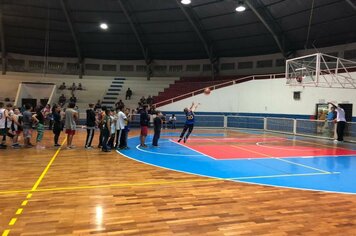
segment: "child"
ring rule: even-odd
[[[21,133],[22,129],[21,123],[22,121],[22,117],[20,112],[18,108],[14,108],[14,113],[12,117],[13,117],[12,121],[11,130],[12,130],[14,134],[12,147],[16,149],[19,148],[20,148],[20,146],[18,142],[18,138]]]
[[[32,112],[32,106],[29,104],[25,104],[25,110],[23,114],[22,124],[23,130],[24,143],[24,147],[27,148],[33,147],[33,146],[30,141],[32,134],[32,121],[33,123],[32,115],[31,110]]]
[[[156,111],[156,116],[153,121],[154,127],[154,133],[152,145],[156,147],[158,146],[158,139],[159,141],[162,125],[162,113],[158,111]]]
[[[32,117],[37,124],[37,130],[36,145],[36,149],[45,149],[45,147],[41,145],[42,139],[43,139],[44,129],[44,124],[45,118],[42,112],[43,107],[42,105],[38,105],[36,109],[36,112]]]

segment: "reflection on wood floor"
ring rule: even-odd
[[[82,131],[75,135],[74,144],[78,148],[71,150],[62,148],[54,159],[57,149],[52,148],[52,133],[48,131],[45,135],[45,144],[48,148],[44,150],[28,149],[15,149],[0,150],[0,228],[5,234],[14,235],[195,235],[347,235],[356,235],[356,195],[351,195],[295,190],[238,183],[204,178],[157,168],[133,161],[114,152],[104,153],[96,149],[86,151],[83,147],[86,132]],[[132,131],[129,135],[137,135],[138,131]],[[95,144],[97,143],[98,133],[96,133]],[[51,159],[53,163],[49,166]],[[47,165],[48,170],[44,172]]]

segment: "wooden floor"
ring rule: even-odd
[[[356,235],[356,195],[351,195],[295,190],[261,186],[203,178],[153,167],[128,159],[116,153],[103,153],[96,149],[86,151],[83,147],[85,132],[80,132],[74,138],[75,150],[57,149],[52,148],[52,134],[48,131],[45,135],[46,150],[26,149],[14,150],[10,148],[6,150],[0,150],[0,228],[4,235],[185,235],[352,235]],[[134,136],[137,132],[133,131],[129,134]]]

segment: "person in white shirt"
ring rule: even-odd
[[[118,149],[122,149],[126,147],[125,140],[126,142],[125,127],[125,122],[127,119],[127,118],[124,112],[123,113],[124,106],[119,106],[117,109],[117,113],[116,130],[116,141],[115,148]]]
[[[4,103],[2,102],[0,102],[0,137],[2,140],[1,139],[0,149],[5,149],[6,147],[6,136],[7,132],[6,121],[8,117],[8,110],[4,108]]]
[[[336,142],[342,142],[343,140],[345,127],[346,125],[345,112],[343,108],[339,105],[337,106],[334,104],[330,102],[328,104],[332,105],[337,113],[336,119],[334,120],[337,124],[337,140],[333,140]]]
[[[170,116],[169,118],[169,122],[168,122],[170,125],[171,129],[176,129],[176,118],[175,114],[172,114],[171,118]]]

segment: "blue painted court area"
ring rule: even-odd
[[[129,138],[128,145],[131,149],[118,151],[120,153],[129,158],[151,165],[176,171],[202,176],[227,180],[281,187],[334,192],[356,194],[356,156],[352,155],[344,156],[326,156],[305,158],[299,157],[277,158],[246,158],[240,159],[218,160],[176,142],[168,138],[161,138],[158,147],[139,148],[139,137]],[[224,136],[224,134],[195,134],[195,136],[207,137],[217,137]],[[172,136],[177,136],[177,133],[165,133],[161,137]],[[148,136],[146,141],[147,145],[151,143],[152,137]]]

